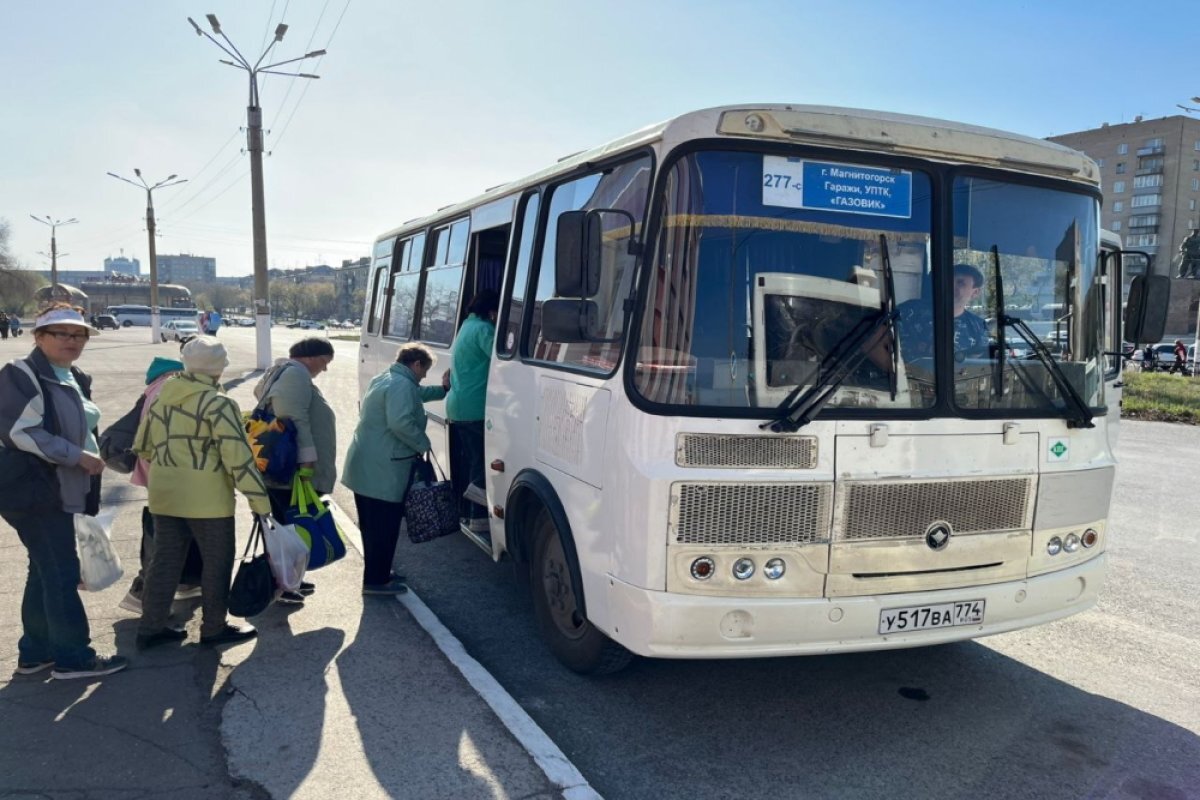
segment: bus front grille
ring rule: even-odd
[[[676,465],[683,467],[731,468],[765,468],[814,469],[817,463],[817,438],[810,436],[777,436],[729,435],[679,433],[676,440]]]
[[[949,523],[956,534],[1028,529],[1032,526],[1033,480],[1029,477],[957,480],[843,483],[839,487],[834,526],[838,540],[859,540],[893,538],[923,538],[932,522],[941,521]]]
[[[698,482],[673,484],[670,522],[674,542],[680,544],[737,545],[770,545],[812,543],[828,540],[830,512],[832,501],[832,484],[812,483],[739,483]]]

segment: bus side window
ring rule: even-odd
[[[418,338],[423,341],[441,345],[449,345],[453,339],[460,301],[462,274],[464,269],[470,221],[463,219],[434,230],[434,262],[425,270]]]
[[[517,221],[518,240],[517,247],[512,249],[515,254],[515,260],[510,271],[512,276],[507,289],[507,295],[501,305],[497,341],[497,352],[502,356],[511,356],[516,350],[524,315],[531,259],[536,236],[536,228],[541,196],[535,192],[527,195],[523,200]]]
[[[369,302],[369,310],[367,330],[368,334],[378,334],[386,296],[384,289],[387,272],[387,260],[376,267],[372,288],[371,298]]]
[[[631,295],[634,259],[629,252],[629,240],[636,235],[644,217],[650,179],[651,159],[645,155],[623,163],[558,185],[552,189],[541,255],[539,259],[535,298],[528,338],[524,352],[532,358],[607,373],[615,369],[625,331],[624,301]],[[542,302],[554,297],[557,221],[566,210],[614,209],[626,212],[635,222],[631,228],[625,215],[603,214],[605,228],[600,235],[603,243],[599,288],[589,299],[596,302],[598,337],[608,340],[603,342],[565,343],[553,342],[542,337],[540,314]]]
[[[387,335],[406,340],[410,338],[416,313],[416,306],[420,277],[420,268],[426,235],[422,233],[404,242],[402,248],[398,248],[395,262],[392,269],[391,302],[387,327]]]

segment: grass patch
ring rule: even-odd
[[[1200,379],[1157,373],[1126,372],[1122,377],[1125,386],[1122,399],[1122,416],[1128,418],[1195,424],[1200,424]]]
[[[332,340],[351,341],[360,341],[360,334],[355,333],[353,334],[346,333],[348,334],[334,334],[327,337]]]

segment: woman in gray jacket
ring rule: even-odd
[[[333,491],[337,479],[336,456],[336,420],[334,412],[314,383],[314,379],[327,369],[334,356],[334,350],[329,340],[318,337],[308,337],[292,344],[287,359],[278,359],[256,386],[255,394],[260,406],[269,407],[275,417],[292,420],[297,430],[298,467],[312,472],[310,479],[314,489],[320,494],[327,494]],[[290,504],[292,486],[267,483],[274,516],[282,521]],[[302,605],[305,596],[313,593],[315,586],[309,582],[302,582],[299,592],[284,592],[279,599],[280,603]]]
[[[98,334],[75,308],[60,302],[41,312],[34,323],[34,349],[28,357],[12,361],[0,370],[0,444],[6,451],[2,459],[7,472],[0,497],[0,514],[16,531],[29,556],[29,570],[22,603],[22,635],[19,641],[17,674],[35,674],[51,668],[52,679],[88,678],[114,673],[128,666],[126,658],[99,656],[90,645],[90,628],[78,591],[80,567],[75,544],[74,513],[96,514],[99,506],[99,476],[106,466],[99,456],[96,432],[101,411],[91,400],[91,377],[74,366],[91,335]],[[18,465],[28,470],[21,475],[13,474]]]

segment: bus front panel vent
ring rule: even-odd
[[[681,467],[814,469],[817,465],[818,439],[811,436],[782,436],[726,435],[679,433],[676,439],[676,464]]]
[[[893,482],[879,481],[842,483],[839,487],[835,520],[836,538],[840,540],[863,540],[893,538],[922,539],[931,524],[937,521],[949,522],[955,535],[1027,529],[1031,527],[1034,494],[1032,477],[1023,477]]]
[[[670,525],[673,541],[678,544],[735,545],[741,546],[799,544],[828,541],[833,493],[832,483],[739,483],[697,482],[672,484]]]

